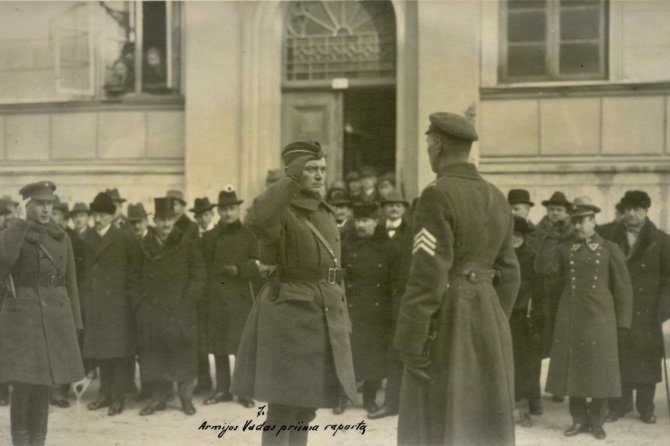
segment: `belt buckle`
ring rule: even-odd
[[[56,275],[51,275],[49,279],[49,283],[50,287],[55,288],[57,285],[57,279],[58,279]]]
[[[336,283],[337,275],[337,269],[335,268],[329,268],[328,271],[328,283],[332,285]]]

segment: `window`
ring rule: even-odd
[[[284,77],[287,82],[300,81],[326,81],[336,78],[367,79],[394,79],[396,58],[395,29],[395,17],[392,4],[387,1],[299,1],[293,3],[289,9],[286,22],[284,48],[284,60],[285,64]]]
[[[507,0],[502,8],[501,23],[501,50],[500,79],[504,82],[521,82],[605,79],[607,74],[607,0]]]
[[[0,2],[0,103],[50,102],[147,95],[174,95],[179,93],[181,16],[179,2]]]

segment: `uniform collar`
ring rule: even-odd
[[[481,177],[475,165],[471,163],[467,162],[449,164],[441,168],[437,175],[438,179],[446,176],[457,177],[476,179]]]
[[[327,204],[321,200],[309,195],[301,193],[298,193],[290,202],[291,205],[308,211],[317,211],[321,207],[325,208],[329,213],[334,213],[334,210]]]
[[[603,240],[601,236],[596,232],[591,238],[584,240],[580,239],[576,239],[572,246],[572,251],[578,251],[582,246],[586,246],[586,248],[593,252],[594,252],[603,244]]]

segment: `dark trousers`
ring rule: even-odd
[[[362,388],[363,400],[363,404],[366,409],[370,405],[375,404],[377,392],[381,384],[381,380],[364,380]]]
[[[610,399],[609,403],[611,411],[616,411],[623,414],[633,409],[633,391],[635,391],[635,405],[637,410],[640,415],[649,415],[653,414],[655,409],[654,402],[656,383],[622,383],[622,397],[618,398]]]
[[[592,398],[589,405],[586,398],[570,397],[569,400],[569,411],[574,423],[579,423],[593,427],[602,427],[607,411],[608,398]]]
[[[152,399],[157,402],[167,402],[167,401],[172,390],[172,382],[162,381],[149,383],[153,393]],[[191,401],[193,396],[194,386],[194,380],[178,381],[178,393],[181,401]]]
[[[212,382],[210,372],[209,361],[208,354],[199,352],[198,355],[198,370],[197,387],[204,391],[208,391],[212,389]],[[230,382],[227,384],[230,385]],[[218,365],[217,368],[218,371]]]
[[[308,427],[310,422],[314,420],[316,416],[316,409],[291,406],[269,403],[266,421],[266,425],[277,425],[275,431],[264,431],[262,434],[262,446],[272,446],[276,445],[287,446],[303,446],[307,444],[308,430],[295,430],[296,426],[301,427]],[[292,425],[294,429],[289,429]]]
[[[399,407],[400,391],[404,366],[402,362],[397,360],[389,361],[387,372],[388,374],[385,392],[385,400],[384,405],[391,411],[398,411]]]
[[[231,378],[229,360],[229,355],[216,355],[215,358],[216,370],[217,390],[216,388],[217,393],[224,393],[229,394],[230,392]]]
[[[97,361],[100,369],[100,398],[104,398],[114,402],[123,402],[125,393],[128,391],[130,385],[129,380],[129,369],[134,370],[134,358],[130,357],[119,358],[100,360]]]
[[[51,388],[50,386],[21,383],[12,383],[12,387],[10,413],[12,442],[14,446],[43,446],[45,443],[48,424],[48,419],[49,401]]]

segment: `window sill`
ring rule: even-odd
[[[480,87],[480,99],[508,99],[574,97],[631,96],[666,94],[670,93],[670,82],[631,83],[617,83],[598,81],[585,81],[581,82],[557,82],[525,83],[500,85],[493,87]]]
[[[563,157],[557,156],[525,157],[482,157],[479,162],[479,170],[485,174],[556,174],[597,173],[601,174],[630,173],[670,173],[670,156],[666,155],[604,155],[602,156],[567,156]]]
[[[0,114],[41,113],[55,113],[75,111],[122,111],[161,110],[184,110],[184,97],[179,95],[160,95],[138,94],[118,97],[109,97],[101,96],[88,99],[70,99],[41,102],[0,104]]]

